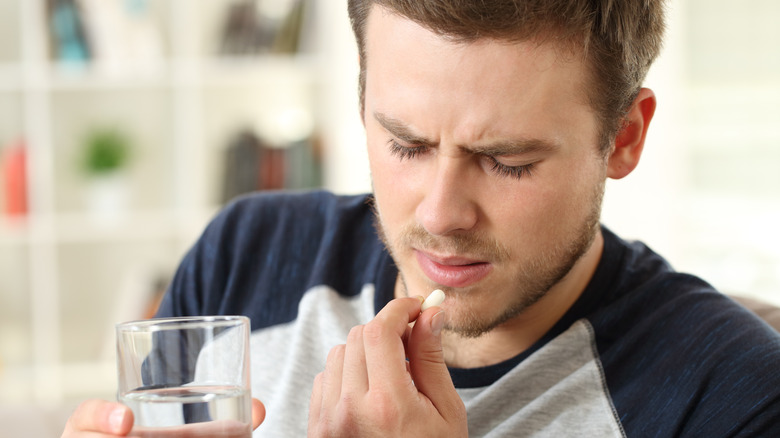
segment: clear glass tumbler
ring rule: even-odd
[[[249,319],[242,316],[201,316],[197,317],[163,318],[121,323],[116,326],[118,368],[118,400],[132,409],[135,417],[133,436],[176,437],[251,437],[251,405],[249,355]]]

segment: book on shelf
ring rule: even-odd
[[[311,138],[282,145],[271,145],[252,131],[243,130],[236,135],[226,149],[222,197],[222,202],[225,203],[240,195],[256,191],[286,189],[303,189],[319,187],[322,183],[321,161],[317,142]]]
[[[155,72],[161,66],[163,58],[162,38],[151,7],[148,0],[47,0],[48,19],[53,59],[68,65],[88,63],[101,72],[111,74],[142,73]]]
[[[52,57],[58,60],[71,64],[81,64],[86,62],[92,57],[85,29],[82,10],[76,0],[47,0],[47,21],[49,25]]]
[[[19,140],[14,143],[4,148],[0,157],[0,163],[2,166],[3,188],[3,211],[5,215],[18,217],[26,215],[28,210],[27,171],[27,149],[24,140]]]
[[[243,56],[267,53],[294,54],[298,52],[306,7],[306,0],[238,0],[229,5],[226,11],[222,29],[220,45],[218,51],[220,55],[235,56]]]

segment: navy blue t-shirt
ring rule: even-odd
[[[698,278],[675,272],[665,260],[640,243],[628,243],[604,228],[604,251],[597,269],[586,290],[559,322],[531,348],[506,362],[475,369],[450,369],[451,376],[467,408],[470,436],[625,436],[684,437],[780,436],[780,335],[757,317]],[[257,434],[284,437],[305,435],[309,394],[314,376],[323,369],[328,350],[338,343],[344,343],[350,327],[367,322],[391,299],[398,271],[374,229],[374,214],[368,196],[337,196],[327,192],[277,193],[249,195],[230,204],[211,223],[183,261],[160,308],[159,316],[242,314],[252,320],[252,394],[265,402],[269,414]]]

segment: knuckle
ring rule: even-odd
[[[389,330],[387,329],[386,325],[379,320],[376,319],[366,324],[363,330],[363,336],[366,343],[370,345],[376,345],[382,342],[388,335]]]
[[[396,399],[386,392],[380,391],[374,391],[367,394],[366,413],[367,417],[372,425],[377,428],[384,431],[395,430],[398,426],[397,422],[400,417],[401,409]]]
[[[73,412],[69,422],[74,421],[83,416],[84,416],[85,412],[92,410],[91,406],[95,405],[93,400],[87,400],[82,402],[77,406]]]
[[[417,369],[429,369],[432,367],[437,367],[442,366],[442,370],[444,369],[442,365],[443,361],[443,354],[441,349],[433,349],[431,350],[416,351],[410,359],[412,368]]]
[[[326,419],[322,425],[323,429],[327,431],[327,436],[352,436],[358,430],[357,415],[359,404],[351,397],[343,395],[338,404],[337,408],[333,414],[332,418]]]
[[[345,345],[337,345],[330,350],[326,359],[324,370],[319,374],[322,374],[321,380],[327,379],[326,378],[325,374],[336,372],[340,367],[344,359]]]
[[[66,423],[66,429],[69,433],[63,436],[71,436],[74,432],[88,429],[88,424],[90,424],[95,416],[99,408],[97,400],[87,400],[78,405]]]
[[[313,387],[316,388],[321,388],[324,377],[324,370],[323,372],[319,372],[315,377],[313,383]]]
[[[331,363],[340,360],[340,358],[343,358],[346,346],[342,343],[331,348],[326,359],[326,363]]]
[[[355,418],[360,411],[364,403],[360,396],[350,392],[343,392],[339,400],[338,405],[339,419],[348,420],[351,418]]]
[[[358,325],[351,328],[348,334],[347,341],[349,343],[355,343],[360,342],[363,335],[364,326]]]

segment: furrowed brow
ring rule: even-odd
[[[559,145],[553,142],[540,139],[516,139],[514,140],[502,140],[484,145],[474,145],[462,146],[461,148],[471,153],[481,154],[491,156],[499,156],[520,155],[540,153],[549,153],[560,149]],[[409,144],[428,146],[436,146],[438,142],[423,137],[412,132],[408,125],[398,120],[379,112],[374,112],[374,117],[381,126],[391,134],[400,140]]]
[[[418,135],[412,132],[410,128],[405,124],[398,120],[378,112],[374,112],[374,118],[387,131],[400,140],[409,144],[430,146],[434,146],[438,143]]]
[[[466,147],[470,152],[484,155],[493,156],[525,155],[530,154],[553,152],[561,148],[555,143],[540,139],[520,139],[516,140],[499,141],[485,145],[477,145]]]

